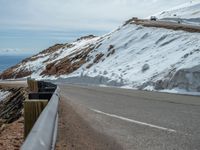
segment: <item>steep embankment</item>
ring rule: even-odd
[[[0,103],[0,149],[4,150],[8,150],[19,149],[23,141],[23,129],[24,131],[23,123],[23,119],[22,115],[23,109],[23,101],[25,100],[26,94],[25,89],[23,88],[11,88],[3,86],[1,86],[0,89],[0,96],[1,94]]]
[[[7,88],[0,86],[1,95],[3,95],[0,100],[0,126],[5,123],[11,123],[15,121],[21,117],[22,115],[23,103],[24,99],[25,101],[26,93],[24,88]]]

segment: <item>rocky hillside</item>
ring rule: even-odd
[[[59,44],[53,46],[43,51],[38,54],[24,60],[15,66],[10,68],[3,72],[0,76],[1,79],[16,78],[20,78],[30,76],[39,79],[56,79],[63,80],[66,82],[74,82],[92,84],[103,84],[115,86],[121,86],[130,88],[154,90],[173,89],[182,89],[188,91],[200,92],[200,40],[200,33],[192,33],[179,30],[178,31],[174,30],[159,28],[149,27],[133,24],[134,19],[128,21],[123,25],[114,31],[101,37],[96,37],[92,35],[82,37],[71,43]]]
[[[22,113],[23,115],[23,103],[27,96],[27,93],[25,88],[13,88],[2,86],[0,86],[0,133],[0,149],[3,150],[9,150],[20,149],[20,147],[23,141],[23,137],[24,127]]]
[[[0,105],[0,126],[5,123],[11,123],[15,121],[21,117],[22,115],[23,103],[25,99],[27,96],[26,92],[24,88],[10,88],[0,87],[1,94],[2,93],[4,93],[2,97],[1,96]]]

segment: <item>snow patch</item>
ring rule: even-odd
[[[176,94],[180,94],[189,95],[200,96],[200,92],[189,92],[183,89],[176,88],[169,90],[170,89],[161,90],[158,92],[172,93]]]
[[[9,91],[0,90],[0,101],[2,101],[11,94]]]
[[[181,23],[185,24],[200,25],[200,0],[195,0],[197,1],[191,1],[187,3],[181,5],[177,7],[175,7],[169,10],[164,11],[155,15],[157,18],[166,20],[171,21],[175,21],[175,22],[179,21]]]

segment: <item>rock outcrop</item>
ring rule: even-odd
[[[23,107],[23,103],[25,99],[26,95],[25,89],[23,88],[4,88],[4,90],[9,91],[11,94],[7,96],[4,100],[0,101],[0,125],[6,123],[11,123],[15,121],[21,117],[22,115]]]

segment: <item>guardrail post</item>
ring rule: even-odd
[[[34,92],[38,92],[39,88],[38,87],[38,81],[31,79],[27,79],[27,80],[29,91]]]
[[[58,92],[59,88],[55,85],[51,83],[42,81],[36,81],[29,78],[27,80],[29,91],[28,99],[24,101],[24,137],[25,141],[20,149],[23,150],[47,150],[54,149],[55,147],[56,138],[57,134],[58,116],[58,111],[59,97]]]
[[[48,100],[26,100],[24,103],[24,139],[25,139],[31,130],[33,126],[37,120],[41,113],[48,103]]]

